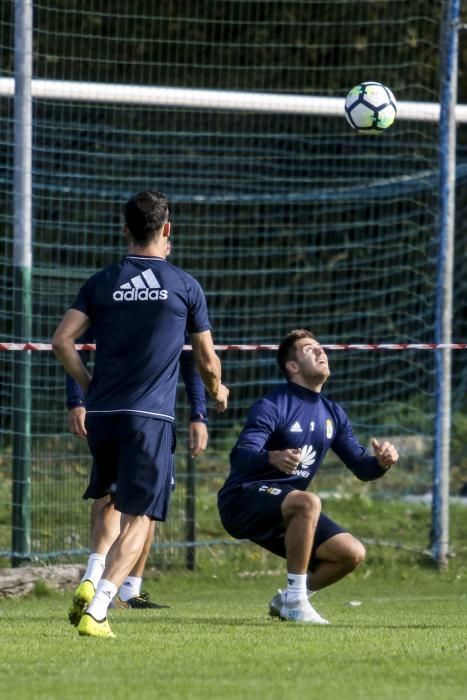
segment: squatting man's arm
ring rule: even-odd
[[[286,474],[293,474],[300,464],[300,457],[301,451],[297,448],[293,449],[289,449],[274,451],[269,451],[269,460],[270,464]],[[380,445],[377,439],[372,439],[372,444],[378,464],[383,468],[388,469],[398,461],[399,456],[395,447],[392,443],[385,441]]]

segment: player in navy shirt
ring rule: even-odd
[[[94,500],[91,513],[91,551],[84,574],[75,592],[69,612],[70,623],[74,624],[80,619],[82,612],[82,595],[88,588],[92,594],[105,568],[105,557],[119,530],[120,513],[113,508],[113,491],[109,495]],[[205,389],[195,365],[192,351],[184,350],[180,357],[180,368],[190,405],[190,421],[188,431],[189,447],[192,457],[196,456],[207,447],[208,437]],[[147,593],[141,594],[142,578],[154,537],[155,522],[153,520],[140,557],[120,588],[113,604],[117,607],[160,608],[159,604],[151,602]],[[85,427],[86,398],[82,389],[70,376],[66,374],[66,385],[69,429],[72,434],[81,439],[85,439],[87,435]],[[91,327],[78,342],[84,344],[94,343],[94,334]],[[89,352],[83,352],[81,356],[85,365]],[[171,252],[170,240],[167,255]],[[185,338],[187,345],[190,338]]]
[[[55,332],[52,343],[55,354],[67,372],[86,392],[86,430],[93,461],[90,481],[85,498],[102,498],[116,482],[115,507],[121,512],[120,533],[109,551],[104,572],[94,596],[77,626],[81,635],[108,637],[114,636],[106,618],[108,606],[141,553],[152,520],[166,520],[173,476],[174,408],[180,355],[188,332],[200,375],[218,411],[226,410],[229,390],[221,383],[221,365],[214,349],[204,294],[198,282],[188,274],[167,261],[171,228],[167,198],[156,192],[143,192],[131,198],[125,205],[125,228],[129,243],[129,254],[119,262],[94,274],[83,286]],[[91,325],[96,339],[95,365],[92,378],[75,348],[75,342]]]
[[[113,502],[113,491],[107,495],[93,501],[91,513],[91,550],[84,573],[74,595],[69,611],[69,621],[73,624],[80,620],[82,607],[81,600],[83,591],[89,589],[93,593],[101,577],[105,567],[105,558],[112,543],[119,533],[120,513],[115,510]],[[188,430],[189,449],[192,457],[195,457],[206,448],[208,440],[206,398],[205,389],[195,365],[192,350],[184,350],[180,357],[180,369],[190,406],[190,420]],[[155,521],[151,521],[151,526],[140,557],[121,586],[112,604],[119,608],[128,608],[151,609],[165,607],[151,601],[148,594],[141,591],[142,579],[154,538],[155,530]],[[82,389],[70,376],[66,374],[66,388],[69,431],[79,439],[86,439],[87,435],[85,426],[86,398]],[[94,335],[91,327],[84,336],[78,339],[79,344],[94,344]],[[81,352],[81,358],[86,365],[90,352]]]
[[[285,592],[278,591],[270,603],[270,614],[289,620],[319,624],[328,624],[309,603],[307,591],[315,592],[337,581],[355,569],[364,560],[365,550],[361,543],[322,512],[319,496],[306,490],[319,468],[328,450],[332,449],[349,469],[361,480],[368,481],[381,477],[398,459],[397,451],[391,443],[372,440],[374,456],[370,455],[354,436],[348,417],[339,405],[321,394],[321,389],[330,374],[327,357],[314,335],[305,329],[290,332],[278,347],[278,365],[288,381],[254,404],[249,413],[246,423],[230,456],[231,467],[229,475],[218,496],[218,505],[222,523],[229,534],[240,539],[248,539],[287,560],[288,586]]]

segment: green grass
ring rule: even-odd
[[[71,700],[75,698],[192,700],[211,698],[241,699],[246,698],[319,698],[323,700],[456,699],[465,698],[467,646],[466,634],[467,614],[466,573],[461,569],[443,574],[417,566],[410,568],[364,566],[360,571],[314,597],[316,608],[333,623],[327,628],[282,623],[267,616],[267,601],[283,582],[283,575],[245,576],[219,569],[220,574],[165,574],[159,581],[149,580],[147,587],[155,599],[173,606],[167,610],[145,611],[111,611],[110,617],[116,640],[82,639],[67,622],[66,615],[70,594],[48,593],[41,585],[34,596],[0,602],[0,670],[2,698]],[[358,608],[347,605],[353,599],[362,602]]]
[[[197,553],[197,573],[191,574],[168,567],[162,574],[149,570],[145,586],[156,600],[171,605],[171,609],[155,611],[111,611],[110,617],[116,640],[81,639],[66,620],[71,592],[55,593],[39,582],[33,595],[20,599],[0,599],[0,696],[20,700],[129,699],[189,700],[315,698],[322,700],[460,700],[466,696],[467,640],[467,551],[466,508],[458,504],[451,507],[451,539],[454,555],[447,571],[439,574],[423,551],[427,547],[431,509],[421,504],[372,500],[363,495],[339,500],[326,498],[322,507],[332,517],[365,541],[400,543],[400,548],[370,543],[365,564],[345,580],[319,593],[314,600],[317,610],[332,622],[329,628],[299,626],[268,618],[267,603],[278,587],[284,587],[284,562],[252,544],[202,548]],[[213,499],[208,499],[200,510],[199,535],[204,538],[226,534],[215,526]],[[349,601],[361,601],[359,607],[350,607]],[[183,560],[184,552],[177,549],[177,557]]]

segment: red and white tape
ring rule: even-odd
[[[447,344],[425,343],[375,343],[367,344],[364,343],[360,344],[321,344],[325,350],[372,350],[376,351],[383,350],[437,350],[441,349],[462,350],[467,349],[467,343],[453,343]],[[7,342],[5,343],[0,343],[0,351],[51,351],[52,347],[50,343],[19,343]],[[229,344],[227,345],[215,345],[216,351],[277,351],[278,345]],[[95,350],[95,344],[77,344],[75,349],[87,351]],[[191,345],[185,345],[184,350],[191,350]]]

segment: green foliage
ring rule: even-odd
[[[190,70],[190,87],[295,91],[300,84],[300,91],[315,92],[318,88],[329,94],[342,89],[342,73],[331,69],[336,66],[378,66],[371,79],[382,80],[383,76],[375,56],[382,41],[393,50],[384,67],[384,80],[402,87],[407,79],[412,99],[422,99],[437,90],[436,82],[438,54],[433,51],[439,40],[440,8],[425,0],[411,2],[388,0],[309,3],[302,0],[281,3],[219,0],[214,4],[208,0],[193,3],[176,0],[168,0],[155,6],[152,0],[145,0],[129,11],[127,0],[102,0],[94,11],[92,6],[69,0],[52,0],[35,8],[36,24],[42,28],[35,39],[34,72],[40,78],[113,82],[118,74],[118,82],[154,83],[153,74],[146,75],[141,66],[145,64],[157,66],[158,84],[186,87],[188,66]],[[264,71],[248,70],[253,66],[274,66],[274,85],[264,85]],[[14,70],[11,57],[6,50],[0,57],[3,72]],[[321,42],[310,42],[310,26],[316,23],[320,28]],[[322,81],[324,71],[326,87],[314,84],[310,66],[323,66],[314,79]],[[391,15],[401,13],[404,21],[387,22]],[[13,20],[8,10],[12,3],[5,3],[5,22]],[[350,88],[358,75],[346,78],[346,87]],[[402,74],[399,68],[400,61],[407,67]],[[70,32],[76,35],[73,42],[68,39]],[[348,27],[352,27],[344,37],[341,32]],[[114,49],[109,54],[109,36]],[[131,33],[125,32],[131,20]],[[384,37],[380,33],[384,22]],[[420,17],[426,18],[421,27]],[[206,51],[208,41],[212,49]]]
[[[34,585],[33,590],[30,595],[38,599],[46,598],[50,598],[54,596],[54,592],[52,588],[48,585],[46,581],[42,580],[38,580]]]

